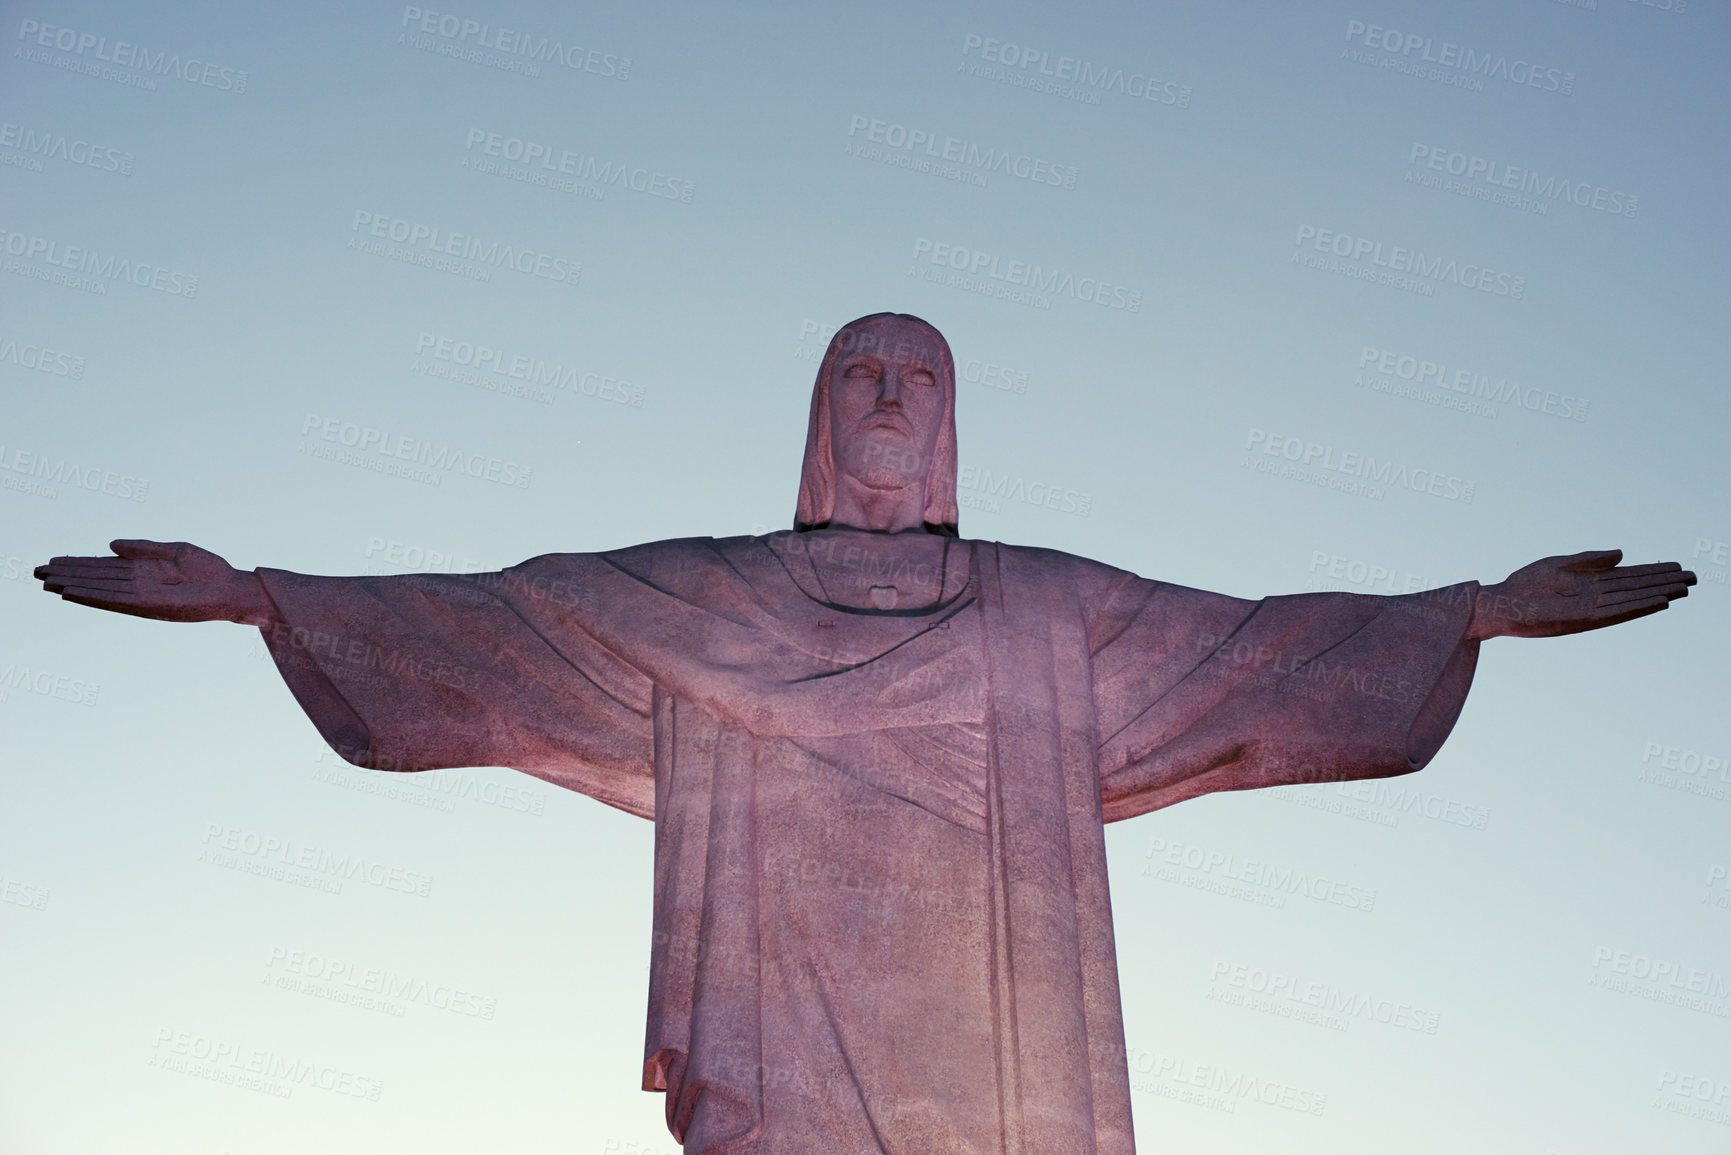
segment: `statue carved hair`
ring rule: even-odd
[[[826,526],[833,515],[837,473],[832,444],[829,392],[833,369],[844,353],[872,350],[877,339],[871,331],[877,322],[894,319],[919,325],[927,331],[938,347],[940,363],[937,369],[945,400],[936,442],[925,480],[926,505],[922,518],[928,531],[958,537],[957,473],[958,466],[955,424],[955,370],[950,348],[940,332],[923,319],[909,315],[884,312],[858,318],[837,331],[826,350],[815,381],[794,529],[799,532]]]

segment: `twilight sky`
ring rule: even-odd
[[[535,555],[790,524],[813,371],[836,325],[884,309],[921,314],[948,335],[958,363],[963,535],[1067,550],[1157,578],[1247,597],[1322,588],[1387,594],[1503,575],[1536,557],[1605,547],[1694,567],[1702,584],[1667,614],[1571,639],[1490,642],[1454,737],[1419,776],[1200,799],[1107,831],[1138,1136],[1144,1151],[1570,1155],[1731,1152],[1731,726],[1726,719],[1731,531],[1725,463],[1727,15],[1700,0],[1526,0],[1351,3],[606,7],[6,3],[0,101],[0,1037],[0,1149],[22,1155],[506,1151],[527,1155],[671,1152],[659,1096],[638,1092],[649,943],[651,825],[502,767],[389,777],[343,765],[294,706],[253,630],[147,622],[53,602],[29,579],[32,565],[129,536],[198,542],[238,564],[337,574],[491,569]]]

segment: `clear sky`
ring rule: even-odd
[[[538,554],[788,526],[815,363],[833,326],[879,309],[919,313],[949,336],[958,363],[963,535],[1067,550],[1165,580],[1248,597],[1329,587],[1381,594],[1503,575],[1536,557],[1604,547],[1693,566],[1702,584],[1667,614],[1578,638],[1490,642],[1456,733],[1423,774],[1382,783],[1211,797],[1111,827],[1108,842],[1138,1136],[1144,1150],[1207,1152],[1731,1152],[1731,768],[1726,358],[1727,15],[1701,0],[1528,0],[1350,3],[632,7],[5,3],[0,109],[0,1150],[25,1155],[410,1151],[671,1152],[658,1096],[638,1092],[649,942],[651,825],[504,768],[392,777],[349,769],[324,748],[247,629],[146,622],[52,602],[28,576],[33,564],[130,536],[198,542],[238,564],[331,574],[496,568]],[[377,449],[401,440],[480,464],[472,475],[404,464]],[[366,862],[347,879],[281,865],[301,854]]]

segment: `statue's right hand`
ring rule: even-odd
[[[222,557],[189,543],[123,539],[110,542],[116,556],[88,557],[57,557],[33,572],[47,590],[77,604],[166,621],[226,620],[263,626],[274,617],[274,610],[255,573],[234,569]]]

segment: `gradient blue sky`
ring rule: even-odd
[[[1693,565],[1703,584],[1671,612],[1604,633],[1488,646],[1459,727],[1433,765],[1384,792],[1330,787],[1203,799],[1108,830],[1138,1137],[1145,1150],[1203,1152],[1731,1152],[1731,729],[1725,719],[1731,526],[1725,477],[1727,16],[1699,0],[1425,4],[1366,1],[1293,5],[837,6],[292,5],[6,3],[0,91],[0,693],[0,1148],[22,1154],[367,1151],[671,1152],[658,1097],[638,1092],[650,911],[651,825],[502,768],[385,780],[338,763],[293,704],[250,630],[144,622],[51,602],[28,577],[34,563],[127,536],[196,541],[240,564],[329,574],[499,567],[539,553],[784,527],[791,519],[811,380],[828,326],[883,308],[922,314],[946,333],[965,371],[957,408],[964,467],[1087,497],[1086,517],[964,488],[964,535],[1068,550],[1166,580],[1241,595],[1495,580],[1535,557],[1598,547]],[[485,282],[358,249],[357,213],[468,235],[582,266],[575,284],[497,268]],[[448,475],[435,485],[313,455],[325,420],[487,455],[528,486]],[[1135,312],[1056,295],[1041,307],[937,281],[939,245],[1122,286]],[[1358,495],[1255,469],[1287,438],[1439,475],[1470,502],[1404,488]],[[546,64],[537,76],[441,54],[412,7],[592,49],[593,72]],[[657,174],[690,199],[534,185],[483,146],[489,132]],[[1359,1018],[1323,1027],[1232,1003],[1271,972],[1434,1015],[1434,1034]],[[241,869],[249,837],[367,858],[431,893],[347,881],[336,895]],[[482,345],[577,370],[571,388],[526,398],[450,378],[438,343]],[[1072,183],[903,168],[891,125],[1039,161]],[[1222,896],[1208,856],[1264,861],[1376,895],[1370,910],[1296,895]],[[1377,265],[1315,250],[1324,231],[1503,274],[1490,293],[1434,277],[1376,284]],[[990,41],[1156,81],[1157,98],[1038,90]],[[1446,188],[1451,153],[1598,192],[1600,203],[1495,204],[1483,179]],[[157,267],[192,296],[111,280],[59,285],[45,244]],[[1479,375],[1553,413],[1409,388],[1400,357]],[[320,996],[373,969],[424,992],[371,1008]],[[176,58],[191,80],[96,61],[98,39]],[[1411,71],[1461,48],[1537,82]],[[1654,964],[1706,975],[1697,1007],[1642,996],[1677,989],[1635,976]],[[206,1047],[315,1073],[260,1090]],[[95,489],[31,478],[34,460],[74,467]]]

